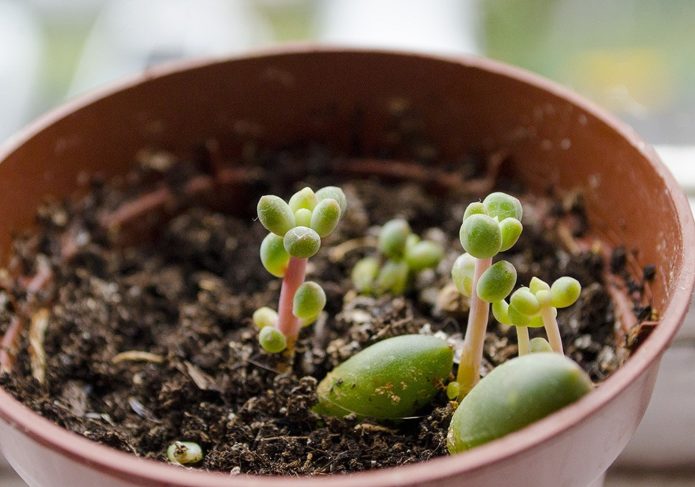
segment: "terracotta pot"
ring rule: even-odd
[[[311,486],[464,485],[468,487],[507,485],[512,478],[515,486],[585,486],[600,477],[624,447],[642,417],[650,397],[660,358],[685,316],[695,276],[695,230],[687,201],[652,149],[621,123],[563,88],[522,71],[483,59],[434,57],[401,53],[305,48],[295,48],[258,55],[152,71],[139,78],[76,101],[48,115],[7,143],[0,154],[0,243],[5,255],[13,232],[32,223],[37,205],[45,194],[64,196],[75,191],[78,172],[124,173],[138,148],[155,144],[182,151],[211,136],[234,142],[240,130],[252,129],[262,143],[271,146],[299,140],[319,140],[344,149],[358,141],[363,152],[373,154],[381,142],[389,105],[396,99],[407,100],[423,117],[427,133],[439,148],[443,160],[476,148],[507,148],[512,155],[515,172],[529,187],[540,192],[550,184],[559,189],[584,189],[589,216],[595,236],[639,249],[640,263],[656,263],[659,272],[653,286],[653,305],[660,311],[661,323],[634,356],[599,388],[575,404],[523,430],[465,454],[402,467],[352,475],[316,478],[269,478],[196,472],[140,459],[94,443],[46,421],[0,390],[0,439],[4,455],[30,485],[100,485]]]

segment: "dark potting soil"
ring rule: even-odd
[[[467,305],[449,286],[450,265],[462,251],[457,235],[465,205],[481,196],[452,189],[431,194],[412,182],[321,173],[336,158],[315,147],[307,151],[260,154],[254,167],[240,165],[243,181],[222,191],[208,177],[216,171],[214,157],[197,155],[181,160],[163,151],[144,151],[133,173],[105,184],[92,180],[83,199],[48,203],[38,211],[38,231],[16,238],[12,263],[2,275],[0,298],[0,335],[16,320],[24,323],[13,373],[0,376],[0,385],[38,413],[87,438],[144,457],[166,461],[166,447],[175,440],[198,441],[206,455],[197,468],[259,474],[309,475],[356,471],[423,461],[446,453],[445,436],[452,410],[443,392],[419,416],[388,424],[353,418],[320,418],[311,411],[317,384],[331,368],[377,340],[406,333],[438,334],[458,344],[465,329]],[[632,304],[641,303],[645,281],[634,281],[626,271],[629,261],[619,250],[606,257],[598,244],[582,245],[588,225],[580,194],[540,199],[522,196],[525,204],[524,231],[518,244],[506,256],[518,268],[520,286],[536,275],[549,281],[566,274],[577,278],[584,287],[579,302],[558,314],[566,352],[598,382],[610,375],[629,354],[606,285],[607,274],[632,289]],[[315,188],[329,184],[341,184],[349,199],[349,209],[342,223],[309,264],[308,277],[321,283],[328,296],[327,312],[314,326],[303,329],[293,370],[282,375],[276,371],[277,358],[260,350],[250,316],[261,305],[276,306],[280,282],[262,269],[257,250],[266,232],[252,216],[259,195],[270,192],[286,198],[306,184]],[[351,289],[350,270],[359,258],[373,252],[377,227],[397,215],[406,218],[417,232],[442,243],[448,252],[437,269],[421,273],[411,291],[401,297],[360,297]],[[491,320],[485,348],[484,371],[516,355],[515,333]],[[471,176],[485,174],[486,158],[470,158],[466,167]],[[520,192],[501,178],[495,187]],[[228,198],[205,198],[217,191]],[[649,280],[655,270],[647,268],[643,276]]]

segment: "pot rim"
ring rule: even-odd
[[[104,446],[65,429],[35,413],[0,388],[0,418],[35,441],[62,455],[115,477],[141,485],[162,484],[176,486],[195,485],[220,486],[290,486],[325,485],[351,487],[370,485],[377,487],[429,481],[475,471],[548,441],[564,430],[575,427],[622,392],[659,358],[671,342],[686,314],[695,282],[695,251],[687,251],[695,242],[695,225],[687,199],[652,147],[640,138],[633,129],[603,109],[565,88],[536,74],[489,59],[466,55],[436,55],[386,49],[366,49],[337,46],[321,46],[301,43],[261,49],[237,56],[181,61],[150,69],[143,73],[108,85],[68,102],[44,115],[4,142],[0,148],[0,163],[33,137],[53,124],[92,103],[119,92],[134,88],[153,79],[203,67],[246,59],[301,56],[317,53],[328,54],[358,54],[418,58],[459,65],[514,79],[555,95],[591,114],[625,139],[648,160],[662,181],[674,205],[679,223],[683,244],[681,266],[673,282],[674,292],[662,316],[660,324],[629,360],[595,390],[574,404],[519,431],[460,455],[441,457],[413,464],[345,475],[334,475],[326,477],[306,477],[261,476],[242,474],[235,476],[219,472],[203,472],[176,467],[145,459]]]

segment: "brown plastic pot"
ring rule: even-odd
[[[658,327],[623,367],[583,400],[521,431],[466,453],[413,465],[351,475],[316,478],[276,478],[197,472],[143,460],[89,441],[40,417],[0,389],[0,443],[7,460],[31,486],[203,485],[208,486],[344,486],[465,485],[469,487],[509,485],[511,478],[515,486],[585,486],[599,477],[619,454],[636,428],[650,399],[660,358],[681,323],[689,303],[695,275],[695,229],[687,201],[652,149],[623,124],[565,89],[530,74],[487,60],[472,58],[443,58],[403,53],[334,49],[294,48],[263,54],[152,71],[141,77],[71,103],[40,120],[5,145],[0,154],[0,248],[6,256],[12,233],[31,224],[43,195],[66,196],[76,190],[79,172],[124,173],[138,148],[154,144],[184,151],[210,136],[233,141],[241,128],[251,128],[262,143],[271,146],[311,138],[344,148],[352,147],[356,134],[365,153],[374,153],[381,142],[389,105],[396,99],[406,100],[423,116],[426,133],[437,145],[444,160],[474,149],[507,148],[517,175],[529,188],[541,192],[550,184],[559,190],[583,189],[593,232],[597,238],[639,249],[639,262],[657,264],[658,272],[653,287],[653,304],[662,317]]]

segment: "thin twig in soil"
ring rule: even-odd
[[[111,360],[112,364],[117,364],[123,362],[131,361],[142,362],[147,362],[151,363],[160,364],[164,362],[164,357],[160,355],[149,352],[143,351],[130,350],[128,351],[122,352],[114,356]]]
[[[498,151],[489,155],[487,159],[487,172],[482,178],[474,179],[467,179],[458,171],[449,171],[424,165],[413,161],[384,160],[371,158],[349,159],[337,165],[336,170],[351,174],[388,177],[402,179],[427,184],[433,184],[449,190],[457,190],[475,194],[484,194],[490,192],[495,185],[501,164],[508,156],[507,151]]]
[[[24,328],[24,320],[19,316],[23,313],[28,313],[27,304],[23,306],[17,307],[15,313],[5,334],[0,342],[0,374],[8,374],[12,372],[18,349],[21,335]],[[18,282],[23,286],[27,294],[27,302],[47,285],[53,277],[53,273],[49,265],[42,260],[39,264],[36,274],[32,277],[22,277],[18,278]]]
[[[621,332],[621,337],[638,324],[638,320],[633,311],[634,306],[629,296],[625,285],[621,278],[611,273],[609,264],[611,249],[607,246],[602,244],[598,247],[604,263],[602,274],[606,290],[612,302],[616,319],[619,324]],[[597,246],[592,246],[588,241],[577,239],[573,236],[564,222],[560,221],[557,224],[558,236],[568,252],[576,255],[584,251],[593,251]]]
[[[167,186],[162,186],[149,192],[140,195],[134,199],[125,202],[115,210],[102,216],[99,221],[103,227],[109,230],[116,230],[151,213],[165,210],[169,207],[176,207],[179,199],[172,189]],[[194,177],[187,182],[183,188],[183,197],[192,198],[213,190],[218,187],[223,187],[235,183],[247,181],[255,176],[246,168],[225,168],[218,170],[214,177],[206,175],[201,175]]]
[[[363,237],[351,239],[333,247],[329,251],[328,256],[330,261],[334,263],[341,262],[347,254],[353,251],[364,248],[376,248],[377,244],[377,239],[373,236],[366,236]]]
[[[28,339],[28,351],[30,358],[30,363],[33,377],[41,384],[45,384],[46,370],[46,356],[44,346],[45,333],[48,325],[50,314],[48,308],[41,308],[32,315],[30,323]]]

